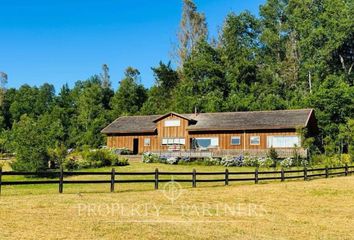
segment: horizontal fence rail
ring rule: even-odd
[[[294,170],[266,171],[260,171],[256,168],[255,171],[233,172],[228,169],[224,171],[212,172],[197,172],[194,168],[192,172],[160,172],[157,168],[155,171],[143,172],[118,172],[113,168],[111,172],[79,172],[65,171],[61,170],[57,172],[12,172],[14,171],[5,172],[0,169],[0,193],[1,195],[2,186],[40,184],[58,184],[59,189],[59,193],[63,193],[64,184],[110,184],[110,191],[114,193],[116,184],[131,183],[154,183],[154,188],[159,189],[159,183],[170,182],[172,181],[177,182],[191,183],[193,188],[197,187],[197,183],[210,182],[224,182],[225,185],[229,185],[229,182],[235,182],[252,181],[257,184],[261,181],[279,180],[283,182],[287,179],[300,179],[309,180],[310,178],[321,177],[327,178],[331,176],[347,176],[354,172],[354,166],[349,166],[347,165],[342,167],[322,168],[314,168],[308,169],[306,168]],[[4,181],[4,176],[28,176],[52,178],[56,178],[57,179],[33,180],[22,180]],[[100,180],[81,180],[67,179],[67,177],[74,176],[88,176],[86,175],[106,176],[110,176],[110,179]],[[151,179],[116,179],[121,176],[151,176]],[[175,179],[171,180],[167,179],[160,179],[160,176],[187,176],[189,179]],[[197,178],[197,176],[218,176],[214,179]]]

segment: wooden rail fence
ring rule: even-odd
[[[154,183],[154,188],[159,189],[159,183],[172,181],[168,179],[161,179],[158,177],[167,175],[170,176],[190,176],[190,179],[174,179],[175,182],[187,182],[192,183],[192,187],[195,188],[198,182],[224,182],[225,185],[229,185],[230,182],[245,181],[254,181],[256,185],[259,181],[272,180],[279,180],[283,182],[287,179],[299,179],[308,180],[315,177],[323,177],[328,178],[331,176],[347,176],[354,172],[354,166],[349,166],[347,165],[342,167],[322,168],[315,168],[309,169],[305,168],[296,170],[286,170],[282,169],[279,171],[259,171],[257,167],[255,171],[241,172],[233,172],[228,170],[217,172],[197,172],[194,168],[192,172],[160,172],[157,168],[152,172],[116,172],[114,167],[111,172],[73,172],[60,170],[56,172],[23,172],[3,171],[0,168],[0,195],[2,186],[39,184],[58,184],[59,189],[59,193],[63,193],[64,184],[110,184],[110,191],[115,192],[115,183]],[[4,181],[4,176],[34,176],[50,178],[56,177],[56,180],[51,179],[27,181]],[[110,179],[104,180],[65,180],[64,177],[71,176],[83,176],[88,175],[110,176]],[[154,179],[117,179],[117,176],[152,176]],[[210,179],[198,179],[197,176],[214,176],[212,175],[223,176],[222,178]]]

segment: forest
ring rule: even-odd
[[[207,18],[197,7],[192,0],[184,0],[180,24],[174,54],[170,62],[158,62],[155,66],[151,66],[155,77],[155,84],[150,89],[142,85],[139,70],[131,66],[127,67],[117,89],[112,88],[108,64],[102,64],[102,72],[85,80],[78,80],[71,89],[67,84],[56,90],[52,84],[48,83],[38,86],[23,85],[17,89],[13,88],[6,88],[7,77],[6,73],[1,73],[1,87],[0,147],[2,152],[16,153],[18,158],[29,158],[43,159],[50,149],[61,145],[67,148],[79,148],[84,147],[97,148],[106,144],[104,136],[100,133],[101,129],[119,116],[131,115],[161,114],[171,111],[182,113],[191,113],[196,109],[200,112],[214,112],[314,108],[320,131],[313,150],[320,153],[331,154],[354,151],[354,0],[268,0],[259,8],[259,16],[254,16],[249,12],[231,13],[226,16],[217,36],[209,36],[208,31]]]

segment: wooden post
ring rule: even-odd
[[[63,191],[63,167],[60,168],[59,183],[59,193],[62,193]]]
[[[306,165],[304,168],[304,181],[308,180],[307,171]]]
[[[348,175],[349,170],[348,172],[348,166],[349,165],[345,164],[345,176],[349,176]]]
[[[285,178],[285,172],[283,168],[281,170],[281,182],[284,182]]]
[[[195,188],[196,186],[196,171],[197,170],[193,169],[192,178],[192,187]]]
[[[0,194],[1,196],[1,192],[2,180],[2,169],[0,166]]]
[[[259,171],[258,173],[258,168],[256,168],[255,171],[255,184],[258,184],[258,177]]]
[[[159,189],[158,188],[159,179],[159,175],[158,168],[156,168],[155,171],[155,190]]]
[[[229,185],[229,173],[228,169],[225,169],[225,185]]]
[[[111,182],[110,191],[113,192],[114,192],[115,188],[115,184],[114,186],[115,182],[115,168],[112,168],[111,175]]]
[[[329,170],[327,165],[325,168],[325,177],[328,178],[329,176]]]

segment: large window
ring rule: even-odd
[[[180,126],[180,120],[178,119],[171,119],[169,120],[165,120],[165,127],[176,127]]]
[[[260,136],[251,136],[250,139],[250,145],[260,145]]]
[[[240,137],[238,136],[235,136],[231,137],[231,145],[240,145]]]
[[[219,144],[218,140],[220,140],[216,137],[212,137],[210,138],[196,138],[196,140],[198,147],[203,148],[210,148],[217,147]]]
[[[163,138],[162,141],[162,145],[185,145],[185,139],[183,138]]]
[[[299,147],[300,145],[300,140],[299,136],[268,136],[267,139],[267,144],[268,148],[272,147],[277,148],[287,148],[294,147],[295,145]]]

